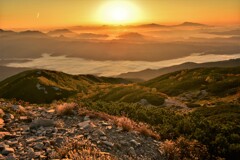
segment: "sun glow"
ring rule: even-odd
[[[137,22],[140,18],[141,17],[140,14],[139,8],[135,5],[134,4],[127,1],[112,1],[104,4],[100,7],[97,13],[97,21],[101,22],[99,23],[116,24],[124,24]]]

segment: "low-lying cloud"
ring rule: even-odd
[[[33,59],[26,62],[20,62],[10,63],[5,66],[12,67],[18,67],[37,68],[55,70],[62,71],[71,74],[93,74],[101,76],[113,76],[128,72],[134,72],[146,69],[157,69],[169,66],[180,64],[186,62],[194,62],[198,63],[218,61],[240,58],[240,54],[229,55],[199,54],[193,54],[189,56],[181,58],[168,60],[158,61],[154,62],[144,61],[110,61],[112,60],[105,61],[91,60],[80,58],[75,57],[59,56],[53,56],[49,54],[44,54],[39,58]]]

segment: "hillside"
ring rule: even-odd
[[[163,75],[148,81],[142,83],[142,85],[153,88],[156,88],[158,91],[174,96],[191,91],[197,91],[204,90],[211,95],[216,96],[225,96],[235,94],[239,92],[240,86],[240,67],[235,67],[231,68],[201,68],[186,70],[179,71]]]
[[[135,84],[133,84],[128,85],[118,85],[112,86],[106,89],[101,91],[97,94],[92,97],[91,96],[91,100],[96,101],[100,100],[108,102],[125,102],[132,103],[137,102],[143,105],[149,105],[149,104],[158,106],[163,105],[164,101],[168,96],[164,94],[150,88],[144,87]]]
[[[15,98],[34,103],[48,103],[54,100],[56,100],[70,97],[79,93],[86,94],[98,83],[113,83],[111,84],[120,83],[129,83],[129,81],[119,78],[96,77],[91,75],[71,75],[60,72],[44,70],[29,70],[31,71],[26,71],[6,79],[0,82],[0,97],[5,98]]]
[[[223,158],[236,160],[240,152],[239,146],[240,134],[239,118],[240,96],[240,67],[230,67],[228,68],[198,68],[178,71],[166,74],[145,82],[135,83],[119,78],[98,77],[91,75],[70,75],[62,72],[43,70],[34,70],[26,71],[6,79],[0,83],[0,97],[4,99],[0,99],[0,132],[2,148],[0,148],[0,157],[10,156],[13,152],[15,157],[30,157],[46,159],[51,158],[66,158],[83,156],[95,157],[95,159],[169,159],[204,159],[208,160]],[[24,144],[29,149],[18,147],[14,144]],[[86,151],[84,147],[88,148],[88,154],[80,154]],[[19,137],[24,140],[19,141]],[[5,100],[15,98],[11,100]]]
[[[148,69],[136,72],[130,72],[121,74],[117,76],[117,77],[129,79],[134,79],[149,80],[165,74],[181,70],[186,69],[200,68],[215,67],[233,67],[240,66],[240,59],[231,59],[233,60],[220,61],[216,62],[198,63],[189,62],[178,65],[171,66],[158,69]]]
[[[77,160],[82,159],[106,160],[125,159],[159,159],[165,155],[160,155],[159,148],[160,143],[159,139],[159,135],[152,130],[146,125],[140,124],[132,120],[125,117],[116,116],[112,116],[105,113],[96,112],[85,109],[75,103],[66,103],[46,105],[43,107],[39,105],[17,105],[14,103],[6,101],[1,101],[0,104],[1,111],[0,116],[0,159],[40,159],[44,160],[51,159],[73,159]]]

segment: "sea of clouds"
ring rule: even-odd
[[[109,60],[105,61],[91,60],[80,58],[75,57],[59,56],[53,56],[50,54],[44,54],[39,58],[31,59],[26,62],[16,62],[7,64],[6,66],[13,67],[18,67],[37,68],[53,70],[62,71],[71,74],[92,74],[102,76],[114,76],[118,75],[122,73],[140,71],[146,69],[157,69],[169,66],[180,64],[186,62],[194,62],[198,63],[209,62],[220,61],[224,60],[240,58],[240,54],[228,55],[201,54],[193,54],[189,56],[175,59],[159,61],[152,62],[146,61],[128,61],[124,60],[120,61],[115,61]]]

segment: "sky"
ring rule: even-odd
[[[54,27],[65,26],[88,25],[120,25],[135,24],[152,23],[173,24],[188,21],[211,24],[240,24],[240,0],[203,0],[199,1],[183,0],[0,0],[0,28],[33,28]]]

